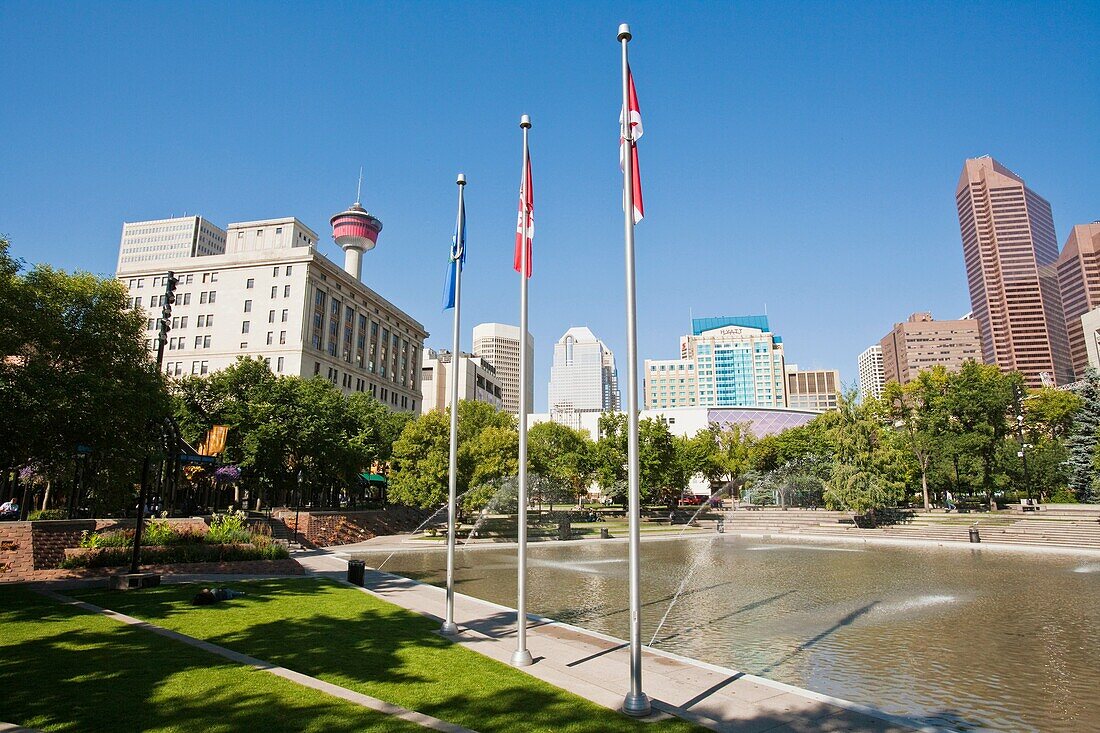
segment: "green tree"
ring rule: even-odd
[[[0,240],[0,416],[0,471],[6,474],[32,462],[52,483],[71,475],[78,445],[90,449],[92,473],[126,478],[113,486],[123,493],[97,497],[109,504],[128,504],[139,456],[156,445],[148,423],[169,414],[165,381],[150,362],[144,344],[144,318],[126,306],[126,291],[117,280],[97,277],[88,273],[67,273],[42,264],[21,275],[18,263],[11,258],[7,241]],[[90,476],[87,481],[105,492],[113,485]]]
[[[530,470],[544,478],[543,486],[545,495],[540,499],[552,505],[555,500],[560,501],[566,496],[574,502],[584,493],[595,475],[595,445],[586,433],[548,420],[533,426],[528,430],[528,450]]]
[[[598,422],[598,438],[595,448],[595,474],[597,482],[605,494],[618,503],[626,504],[627,480],[627,420],[625,414],[608,412],[600,415]]]
[[[1069,456],[1069,488],[1080,502],[1100,502],[1100,481],[1098,481],[1097,451],[1098,439],[1100,435],[1100,373],[1090,367],[1086,373],[1083,386],[1077,391],[1082,403],[1075,416],[1071,431],[1066,442]]]
[[[647,418],[639,422],[639,467],[640,493],[643,501],[663,504],[675,509],[689,478],[682,462],[678,457],[677,444],[665,422],[659,419]]]
[[[1017,394],[1023,390],[1023,379],[1017,372],[1003,373],[995,366],[969,361],[956,373],[951,374],[944,404],[950,420],[950,428],[956,439],[955,445],[979,460],[981,471],[981,486],[987,501],[991,502],[994,490],[1006,477],[998,460],[1000,446],[1011,431],[1008,417],[1017,403]]]
[[[390,500],[413,506],[432,509],[447,500],[449,461],[449,412],[432,411],[407,422],[393,447],[389,491]],[[491,405],[472,401],[460,401],[458,411],[457,491],[461,493],[515,475],[517,471],[518,437],[514,416],[495,410]]]
[[[950,382],[947,370],[940,364],[931,369],[920,372],[915,379],[904,386],[893,381],[884,386],[881,402],[889,419],[904,438],[906,447],[916,463],[920,475],[923,506],[926,511],[931,509],[929,490],[929,476],[932,464],[941,446],[949,424],[945,401]]]

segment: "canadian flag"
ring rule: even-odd
[[[517,225],[514,255],[514,270],[525,274],[529,279],[532,274],[532,245],[534,233],[533,214],[533,191],[530,154],[527,150],[519,196]],[[526,238],[524,234],[524,226],[526,222]],[[524,259],[526,264],[524,268]]]
[[[639,160],[636,144],[643,134],[643,129],[640,109],[631,70],[628,66],[628,122],[631,138],[629,145],[632,159],[633,219],[635,224],[641,221],[644,217],[644,208],[640,178]],[[624,138],[620,136],[620,165],[621,169],[625,168],[625,161]],[[621,128],[623,121],[622,114],[620,118]]]

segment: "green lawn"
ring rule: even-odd
[[[75,595],[94,604],[107,607],[402,706],[487,733],[520,731],[581,732],[650,731],[660,733],[701,730],[681,720],[641,723],[542,682],[522,672],[445,640],[435,633],[438,623],[338,583],[309,579],[282,579],[231,584],[247,593],[245,597],[207,607],[193,607],[187,603],[197,588],[179,585],[132,593],[84,592]]]
[[[0,588],[0,720],[42,730],[81,733],[92,731],[220,732],[261,730],[267,733],[278,731],[355,732],[423,731],[418,727],[179,643],[55,601],[20,587]]]

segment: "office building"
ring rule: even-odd
[[[784,356],[782,339],[770,331],[767,316],[736,316],[692,319],[692,333],[680,339],[680,358],[669,360],[646,360],[644,367],[644,403],[646,409],[685,407],[786,407]]]
[[[473,328],[473,353],[485,358],[496,370],[502,386],[504,411],[519,415],[520,389],[520,331],[519,327],[498,323],[482,323]],[[528,372],[531,376],[527,388],[527,401],[529,412],[533,410],[533,388],[534,340],[528,332],[527,336]]]
[[[861,401],[871,398],[880,399],[885,382],[881,344],[876,344],[869,347],[860,354],[858,358],[859,393]]]
[[[980,327],[983,360],[1004,370],[1018,370],[1032,388],[1041,386],[1045,375],[1060,385],[1072,381],[1072,370],[1057,277],[1058,250],[1050,204],[1026,185],[1024,180],[989,156],[966,160],[957,188],[956,199],[973,314]]]
[[[166,272],[172,270],[180,278],[162,366],[170,376],[202,375],[227,367],[239,356],[262,357],[278,375],[323,376],[346,393],[367,392],[394,410],[420,412],[422,399],[420,384],[422,346],[427,335],[422,325],[317,250],[318,234],[298,220],[292,217],[230,224],[223,254],[189,254],[158,262],[122,262],[116,274],[129,290],[130,304],[147,314],[147,346],[154,354]]]
[[[221,254],[225,252],[227,235],[225,231],[199,216],[186,216],[168,219],[124,223],[119,250],[117,269],[142,263],[156,263],[183,258]]]
[[[1075,226],[1068,237],[1057,262],[1057,270],[1063,313],[1065,319],[1071,364],[1077,380],[1082,378],[1088,365],[1086,335],[1081,326],[1081,317],[1100,306],[1100,221],[1089,224]]]
[[[884,383],[894,381],[903,385],[915,379],[919,372],[937,365],[945,366],[949,371],[957,371],[967,360],[982,361],[982,347],[978,322],[973,319],[936,321],[929,312],[912,313],[905,322],[896,323],[891,331],[880,342]]]
[[[435,410],[442,411],[451,406],[452,380],[458,373],[458,397],[460,401],[475,401],[487,403],[499,410],[503,408],[502,386],[494,368],[484,357],[463,353],[455,370],[451,351],[426,349],[423,353],[421,372],[421,387],[423,395],[422,411],[426,413]]]
[[[614,355],[587,327],[572,327],[555,343],[548,393],[548,406],[551,414],[560,413],[564,415],[576,412],[594,412],[615,411],[619,409],[620,399]]]
[[[820,412],[837,409],[841,390],[839,370],[800,370],[797,365],[786,365],[786,393],[788,408]]]

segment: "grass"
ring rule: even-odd
[[[424,729],[179,643],[55,601],[20,587],[7,587],[0,590],[0,720],[46,731],[94,731],[215,732],[243,731],[390,732],[419,731]]]
[[[643,724],[446,640],[435,633],[439,624],[369,595],[333,582],[308,579],[282,579],[233,584],[247,595],[210,607],[192,607],[188,602],[196,586],[170,586],[129,594],[88,591],[75,594],[83,599],[411,709],[487,733],[501,732],[610,733],[645,730],[654,733],[677,733],[701,730],[679,719]]]

